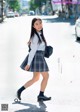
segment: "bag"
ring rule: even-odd
[[[52,55],[53,51],[53,47],[51,46],[46,46],[45,51],[44,57],[48,58]]]

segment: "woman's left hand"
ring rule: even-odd
[[[30,66],[28,65],[26,65],[25,68],[25,70],[29,70]]]

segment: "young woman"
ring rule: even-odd
[[[21,95],[22,91],[29,87],[37,81],[39,80],[40,74],[41,74],[43,78],[41,83],[40,92],[37,98],[38,101],[44,101],[52,99],[50,98],[52,97],[48,97],[44,95],[44,92],[48,82],[49,75],[48,71],[49,71],[47,64],[44,58],[44,54],[46,43],[45,36],[44,38],[43,31],[42,20],[38,18],[34,18],[32,21],[31,30],[31,34],[28,44],[31,50],[30,51],[28,55],[25,59],[21,65],[21,68],[27,71],[29,71],[33,72],[33,78],[24,84],[17,92],[17,96],[20,101],[21,99]]]

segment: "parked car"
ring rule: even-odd
[[[35,15],[35,12],[32,10],[30,10],[29,13],[29,15]]]
[[[8,13],[7,11],[7,17],[15,17],[15,13],[13,11],[9,11]]]
[[[80,40],[80,16],[76,21],[75,26],[75,30],[76,40]]]
[[[15,17],[19,17],[19,13],[18,12],[14,12],[15,16]]]

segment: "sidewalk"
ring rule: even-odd
[[[52,96],[52,100],[47,102],[37,102],[37,98],[36,97],[38,92],[39,91],[34,89],[36,85],[36,88],[39,88],[39,86],[38,86],[40,82],[36,84],[31,88],[25,91],[22,96],[22,100],[21,103],[15,103],[14,100],[15,96],[14,95],[10,97],[12,98],[7,97],[10,99],[4,100],[7,98],[3,99],[2,98],[1,104],[8,104],[9,108],[8,112],[79,112],[80,110],[80,92],[79,88],[80,82],[80,78],[79,74],[80,74],[79,70],[80,64],[79,52],[76,52],[75,49],[71,50],[70,48],[70,54],[68,50],[67,54],[68,52],[67,57],[65,53],[64,53],[57,58],[54,52],[54,63],[53,65],[49,64],[50,68],[55,67],[51,70],[50,71],[50,76],[51,74],[49,81],[50,79],[49,84],[46,93],[47,94]],[[25,78],[27,77],[25,76],[22,77]],[[54,74],[53,72],[54,70]],[[23,80],[25,79],[21,79]]]

